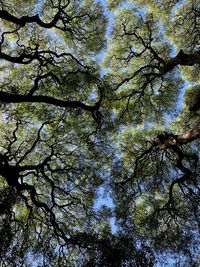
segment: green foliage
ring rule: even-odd
[[[0,127],[0,266],[58,266],[117,267],[121,266],[152,267],[157,263],[168,267],[170,256],[178,266],[178,261],[182,260],[181,266],[197,266],[199,249],[199,150],[199,122],[200,103],[199,68],[200,63],[199,36],[199,2],[195,0],[162,0],[146,1],[142,0],[116,1],[77,0],[13,1],[0,1],[1,36],[0,45],[1,72],[0,85],[0,104],[1,108]],[[97,208],[97,204],[103,201],[101,193],[104,190],[109,202]],[[114,220],[117,227],[112,226]]]

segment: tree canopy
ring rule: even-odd
[[[0,266],[59,266],[108,267],[131,266],[135,267],[172,266],[199,266],[200,262],[199,226],[200,172],[199,156],[200,142],[200,6],[199,0],[154,0],[150,1],[136,0],[98,0],[27,0],[0,1],[1,36],[0,41],[0,104],[1,108],[0,127],[1,136],[0,141]],[[103,204],[102,191],[107,199],[107,204]]]

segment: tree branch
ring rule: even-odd
[[[20,27],[24,27],[27,23],[36,23],[40,26],[44,28],[50,28],[54,27],[60,18],[60,10],[58,11],[51,22],[47,23],[43,22],[40,18],[38,14],[33,16],[23,16],[20,18],[16,18],[18,17],[14,16],[7,11],[5,10],[0,10],[0,18],[11,22],[20,26]]]
[[[90,106],[79,101],[74,101],[57,99],[49,96],[37,95],[18,95],[0,91],[0,101],[6,103],[43,103],[50,104],[56,106],[67,108],[72,108],[77,109],[75,108],[80,108],[87,111],[93,112],[99,109],[99,102],[97,102],[94,106]]]
[[[178,134],[177,140],[176,138],[178,144],[186,144],[191,142],[195,140],[200,138],[200,124],[195,127],[179,135]]]
[[[192,66],[196,64],[200,64],[200,50],[197,51],[192,54],[187,54],[182,51],[184,50],[180,50],[180,51],[177,55],[177,56],[168,61],[161,70],[159,74],[163,75],[175,68],[175,67],[179,65],[184,66]]]

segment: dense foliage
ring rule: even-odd
[[[0,127],[1,134],[0,143],[0,266],[86,266],[112,267],[125,266],[142,267],[161,266],[199,266],[200,262],[199,239],[199,199],[200,100],[200,4],[198,0],[154,0],[150,1],[136,0],[123,1],[117,0],[100,1],[90,0],[28,0],[0,1],[1,36],[0,41],[1,76],[0,81],[0,104],[1,108]],[[104,204],[103,191],[108,199]]]

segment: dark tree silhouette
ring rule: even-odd
[[[9,0],[0,2],[1,37],[0,42],[1,77],[0,82],[0,103],[1,107],[0,128],[1,132],[0,145],[0,266],[83,266],[116,267],[120,266],[151,267],[157,264],[180,266],[199,266],[199,183],[200,93],[199,86],[200,74],[199,23],[200,15],[198,0],[171,1],[115,0],[102,1],[84,0],[53,0],[37,1]],[[108,205],[96,206],[103,201],[99,192],[104,191],[108,198]]]

